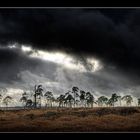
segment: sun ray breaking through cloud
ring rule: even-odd
[[[22,45],[21,50],[26,53],[26,52],[28,53],[29,52],[33,52],[29,54],[30,57],[35,58],[41,59],[47,61],[51,61],[51,62],[59,64],[69,69],[78,70],[76,71],[82,72],[86,72],[88,71],[84,65],[83,65],[81,61],[77,60],[76,60],[71,56],[67,54],[60,52],[52,52],[40,50],[33,50],[32,47]],[[94,72],[99,71],[103,67],[99,61],[99,60],[96,59],[92,57],[93,58],[85,58],[87,63],[88,63],[89,66],[90,64],[90,71],[88,72]]]

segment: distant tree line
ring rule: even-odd
[[[68,108],[77,107],[94,107],[94,105],[101,107],[105,106],[106,107],[115,107],[115,103],[119,104],[118,105],[118,106],[122,106],[122,102],[125,102],[126,107],[127,106],[131,106],[133,101],[133,97],[130,95],[126,95],[122,97],[121,96],[116,94],[117,93],[113,93],[110,98],[109,98],[105,96],[101,96],[95,100],[94,96],[92,93],[81,90],[77,87],[76,86],[72,87],[72,89],[68,91],[64,94],[60,94],[56,99],[51,91],[48,91],[44,92],[43,87],[42,85],[35,85],[33,94],[32,95],[33,99],[30,98],[26,92],[23,93],[20,99],[20,102],[22,102],[22,106],[25,108],[41,108],[42,106],[42,98],[45,102],[45,107],[60,107],[58,108],[65,107],[70,107]],[[7,96],[3,98],[3,97],[0,93],[0,104],[5,104],[6,108],[13,99],[11,96]],[[140,98],[137,98],[137,105],[140,106]]]

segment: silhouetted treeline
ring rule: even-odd
[[[34,90],[32,96],[32,100],[30,97],[26,92],[23,93],[21,99],[20,97],[20,102],[22,102],[23,107],[26,108],[41,108],[42,106],[42,99],[43,101],[43,108],[45,105],[46,109],[48,107],[70,107],[68,108],[77,107],[94,107],[94,105],[101,107],[105,106],[108,107],[115,107],[116,105],[115,106],[116,102],[118,107],[119,106],[122,106],[122,102],[125,103],[126,106],[131,106],[133,101],[134,101],[132,96],[130,95],[121,96],[116,94],[117,93],[113,93],[110,98],[109,98],[105,96],[101,96],[95,100],[95,99],[94,95],[90,92],[89,91],[87,92],[83,90],[81,90],[77,87],[76,86],[72,87],[72,89],[68,91],[64,94],[60,94],[58,97],[54,97],[53,93],[51,91],[47,91],[45,92],[42,85],[35,85]],[[9,104],[13,99],[11,96],[7,96],[3,98],[3,97],[0,93],[0,104],[4,104],[7,108]],[[140,103],[140,98],[137,98],[137,104],[139,107]]]

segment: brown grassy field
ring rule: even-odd
[[[0,132],[119,132],[129,132],[140,132],[140,108],[136,107],[116,107],[114,108],[91,108],[93,109],[87,108],[77,108],[73,109],[69,108],[49,109],[45,109],[25,110],[18,110],[4,111],[0,110]]]

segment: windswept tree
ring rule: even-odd
[[[26,103],[26,107],[31,108],[35,105],[34,104],[32,100],[31,99],[27,99]]]
[[[81,90],[80,91],[80,96],[79,97],[83,108],[84,105],[85,107],[85,95],[86,95],[85,91]]]
[[[126,95],[122,97],[122,101],[123,99],[125,101],[127,106],[131,106],[131,104],[133,101],[133,99],[131,95]]]
[[[35,85],[35,89],[34,98],[34,107],[37,108],[37,106],[41,107],[41,96],[43,96],[43,89],[42,85],[37,85],[39,86]]]
[[[72,107],[72,103],[74,102],[74,98],[73,97],[69,92],[67,96],[65,99],[65,100],[67,103],[68,107]]]
[[[108,101],[108,98],[104,96],[100,96],[97,101],[99,107],[100,105],[102,108],[103,105],[107,105]]]
[[[21,99],[20,97],[20,103],[21,101],[24,108],[25,108],[28,96],[26,92],[25,91],[22,95]]]
[[[118,96],[115,92],[114,95],[113,93],[111,97],[108,101],[108,105],[113,106],[114,108],[115,102],[119,101],[118,100]]]
[[[21,101],[24,107],[25,107],[27,101],[27,97],[24,97],[24,96],[20,98],[20,103]]]
[[[114,102],[112,98],[111,98],[109,99],[108,100],[107,105],[110,107],[114,106]]]
[[[85,99],[86,101],[87,106],[89,107],[89,106],[93,107],[94,102],[95,104],[94,97],[90,92],[87,92],[86,95]]]
[[[3,100],[3,104],[7,105],[6,106],[6,109],[8,107],[9,103],[11,103],[13,98],[10,96],[6,96]]]
[[[20,103],[21,101],[24,108],[25,108],[27,100],[27,98],[23,96],[23,97],[20,98]]]
[[[57,100],[59,103],[59,107],[64,107],[65,95],[63,95],[61,94],[57,99]]]
[[[74,108],[76,104],[76,97],[80,96],[79,95],[78,93],[79,89],[78,87],[72,87],[72,92],[74,95]]]
[[[44,95],[46,103],[46,106],[52,107],[52,102],[54,98],[52,92],[48,91],[44,94]]]
[[[63,105],[64,107],[68,107],[69,105],[67,98],[67,97],[70,93],[72,91],[69,91],[65,93],[63,97]]]

